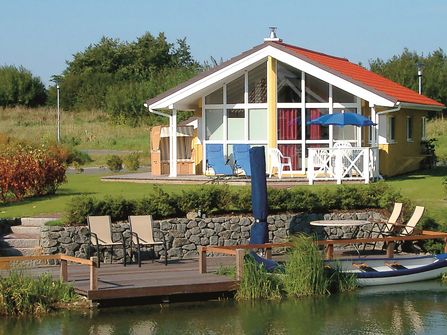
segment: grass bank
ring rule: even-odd
[[[68,284],[52,279],[51,274],[43,274],[38,277],[34,278],[18,270],[13,270],[7,276],[0,278],[0,314],[8,316],[33,315],[45,313],[58,309],[64,308],[68,308],[74,303],[80,301],[80,297],[75,292],[73,287]]]
[[[96,110],[94,111],[67,112],[61,111],[61,134],[62,142],[72,146],[79,150],[95,149],[96,150],[114,150],[141,151],[143,157],[148,157],[149,143],[149,126],[143,126],[131,127],[127,125],[114,124],[106,113]],[[57,116],[56,109],[52,108],[43,108],[29,109],[21,107],[14,108],[0,109],[0,132],[17,139],[32,142],[56,142],[56,132]],[[94,161],[88,165],[104,165],[106,153],[102,154],[97,154],[93,156]]]

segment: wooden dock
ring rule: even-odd
[[[137,264],[132,264],[125,267],[121,264],[101,263],[101,268],[94,268],[97,288],[92,289],[91,274],[91,268],[82,264],[70,264],[62,270],[61,265],[48,266],[24,267],[23,271],[33,276],[48,272],[58,279],[64,271],[65,280],[74,286],[76,292],[84,296],[91,301],[105,304],[118,302],[122,300],[156,302],[203,298],[217,298],[233,294],[237,288],[239,282],[229,277],[213,273],[221,265],[234,265],[232,257],[216,257],[210,259],[209,273],[203,274],[199,273],[198,259],[172,261],[166,266],[161,262],[144,261],[140,269]]]

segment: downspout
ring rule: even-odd
[[[398,104],[397,102],[397,107],[379,112],[376,113],[375,122],[378,126],[375,126],[375,138],[377,149],[377,155],[376,166],[378,173],[378,175],[379,179],[383,179],[382,175],[380,173],[379,149],[379,136],[378,132],[379,128],[379,116],[391,113],[398,112],[402,107],[399,102]]]
[[[176,177],[177,173],[176,168],[176,164],[177,160],[172,158],[176,156],[174,156],[174,151],[173,142],[171,138],[169,142],[170,154],[170,163],[169,161],[170,167],[170,177]],[[145,107],[148,108],[149,112],[157,115],[169,118],[169,124],[170,136],[173,130],[173,116],[168,114],[164,113],[154,110],[151,108],[145,103],[144,104]],[[173,161],[175,165],[173,167]]]

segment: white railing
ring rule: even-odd
[[[368,183],[372,179],[379,178],[378,163],[378,148],[360,147],[355,147],[351,148],[308,148],[308,159],[307,174],[310,185],[315,181],[324,180],[334,180],[340,185],[342,181],[353,180],[359,180]]]

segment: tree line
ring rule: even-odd
[[[129,42],[104,36],[100,41],[73,55],[66,68],[62,73],[52,77],[52,84],[46,88],[40,79],[24,68],[5,65],[0,67],[0,106],[7,107],[20,105],[31,107],[45,105],[54,106],[56,102],[56,85],[60,85],[61,107],[69,111],[96,109],[106,111],[115,122],[135,124],[142,123],[152,124],[160,121],[155,115],[150,115],[143,105],[144,101],[188,79],[209,67],[209,63],[200,64],[191,56],[190,48],[185,39],[180,39],[173,43],[169,43],[164,33],[154,36],[149,33],[145,33],[134,41]],[[418,62],[424,64],[423,93],[428,96],[447,105],[447,56],[441,48],[424,57],[405,48],[402,53],[387,60],[378,58],[369,61],[370,70],[417,91],[418,83],[416,66]],[[211,58],[211,64],[218,64]]]

